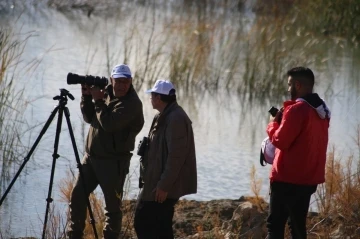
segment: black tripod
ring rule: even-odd
[[[45,218],[43,228],[42,239],[45,239],[46,229],[50,204],[53,200],[51,196],[55,167],[56,159],[59,158],[58,152],[58,148],[59,140],[61,129],[63,113],[65,113],[65,117],[67,122],[72,144],[76,159],[77,165],[79,169],[80,177],[83,178],[82,166],[80,161],[72,128],[70,120],[70,115],[69,110],[66,106],[68,100],[67,97],[74,101],[74,97],[65,89],[60,89],[60,96],[56,96],[52,99],[60,101],[59,103],[55,108],[48,119],[36,140],[30,151],[24,159],[23,163],[3,195],[0,200],[0,206],[1,206],[6,197],[17,178],[20,174],[26,163],[27,163],[39,142],[51,123],[57,112],[59,112],[58,117],[54,147],[53,156],[52,154],[53,159],[50,180],[48,194],[46,201],[47,201]],[[86,199],[92,226],[96,239],[98,238],[93,215],[89,199],[86,194],[85,180],[82,180]]]

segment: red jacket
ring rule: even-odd
[[[274,160],[270,176],[270,182],[274,181],[290,183],[302,185],[314,185],[323,183],[325,180],[325,173],[326,155],[328,140],[328,132],[330,117],[330,112],[323,101],[319,98],[317,94],[312,94],[307,98],[300,98],[295,101],[288,101],[284,102],[284,110],[282,120],[280,125],[276,122],[269,123],[267,127],[267,132],[272,144],[276,147]]]

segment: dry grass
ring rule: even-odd
[[[11,186],[9,184],[11,178],[15,173],[21,163],[24,163],[23,159],[28,152],[28,147],[24,144],[25,136],[29,128],[25,129],[24,126],[28,127],[24,114],[28,103],[24,99],[24,89],[17,84],[21,77],[18,73],[31,74],[34,69],[37,65],[35,60],[31,61],[29,65],[25,67],[21,64],[23,60],[23,53],[28,39],[32,36],[30,32],[23,34],[14,33],[13,30],[5,27],[0,27],[0,157],[0,195],[4,197],[2,190]],[[11,230],[12,218],[6,218],[2,220],[2,226],[7,227],[6,224],[9,223],[9,225],[5,232],[0,232],[1,238],[8,238],[11,234]],[[55,228],[59,228],[60,221],[53,221],[56,226],[49,228],[54,234],[58,233]],[[11,196],[8,194],[5,200],[11,201]]]
[[[309,231],[319,234],[330,236],[329,233],[340,227],[340,234],[344,236],[354,236],[360,225],[360,178],[359,171],[360,167],[359,159],[355,160],[355,156],[350,156],[344,160],[340,157],[336,157],[335,149],[333,148],[328,155],[326,171],[326,182],[319,186],[316,196],[321,222]]]
[[[255,205],[262,211],[266,210],[265,209],[264,204],[264,200],[260,195],[261,188],[262,184],[262,180],[258,178],[257,179],[256,169],[254,165],[253,165],[251,169],[250,176],[251,186],[251,190],[254,195],[254,197],[252,201],[251,202]]]
[[[102,231],[104,224],[105,220],[104,209],[104,202],[102,198],[98,195],[96,193],[92,193],[89,198],[94,219],[96,223],[96,228],[99,239],[102,237]],[[61,200],[63,202],[70,203],[71,194],[75,180],[74,172],[68,170],[67,177],[61,180],[60,184]],[[94,238],[94,234],[92,226],[89,222],[90,222],[90,218],[88,213],[87,217],[88,219],[84,231],[84,239],[90,239]],[[67,212],[66,217],[67,225],[69,218],[69,212]],[[66,227],[64,227],[63,234],[65,234]],[[56,219],[60,220],[61,216]]]
[[[16,92],[14,88],[14,75],[10,73],[14,71],[18,64],[23,50],[23,42],[21,42],[14,40],[14,35],[10,30],[0,29],[0,136],[0,153],[2,158],[0,168],[0,183],[2,186],[6,179],[10,178],[9,171],[14,161],[19,160],[20,155],[21,143],[20,139],[21,133],[20,131],[22,122],[22,111],[26,108],[22,101],[22,91]]]
[[[104,208],[105,206],[103,196],[98,194],[99,193],[95,192],[90,195],[90,202],[93,215],[94,219],[96,223],[96,228],[99,239],[103,234],[103,229],[105,221]],[[123,200],[122,207],[123,215],[122,226],[122,230],[123,234],[121,238],[128,238],[134,234],[133,225],[135,202],[134,200]],[[52,219],[49,228],[50,226],[48,237],[55,238],[60,234],[60,238],[64,237],[66,230],[66,226],[69,220],[69,212],[66,213],[66,219],[59,212],[54,216],[55,210],[52,210],[50,218]],[[75,173],[70,170],[65,178],[61,180],[60,185],[61,198],[61,202],[68,204],[70,201],[71,194],[75,180]],[[94,234],[92,224],[90,224],[90,217],[88,213],[87,217],[88,219],[84,231],[84,239],[94,239]],[[60,225],[58,221],[65,221],[65,223],[61,224],[61,234],[57,233],[52,229],[54,225]],[[125,191],[124,195],[127,196],[127,191]]]

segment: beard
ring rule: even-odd
[[[290,93],[291,100],[296,100],[297,98],[297,93],[295,87],[292,87]]]

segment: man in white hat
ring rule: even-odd
[[[77,180],[71,194],[70,207],[70,221],[67,234],[70,239],[78,239],[83,237],[83,231],[85,226],[86,212],[87,206],[83,184],[84,179],[86,190],[86,195],[89,196],[99,184],[103,192],[106,206],[105,211],[106,220],[103,233],[105,239],[117,239],[121,232],[122,213],[120,209],[121,205],[124,181],[129,169],[130,161],[134,147],[135,138],[142,128],[144,123],[142,104],[132,85],[132,79],[131,72],[128,66],[124,64],[115,65],[111,73],[111,83],[103,90],[96,87],[92,87],[85,85],[82,86],[81,110],[83,115],[84,121],[90,125],[85,148],[85,153],[82,164],[83,179],[78,175]]]
[[[176,99],[175,89],[172,83],[166,80],[158,80],[152,89],[148,90],[147,93],[151,93],[151,101],[153,108],[160,112],[154,118],[148,136],[148,145],[146,150],[142,159],[143,175],[141,175],[144,184],[136,210],[134,224],[137,235],[139,239],[158,238],[164,238],[169,239],[174,238],[172,227],[172,220],[174,212],[174,206],[180,197],[189,194],[197,193],[197,176],[195,150],[194,138],[191,121],[183,109],[177,104]]]

